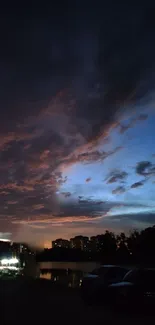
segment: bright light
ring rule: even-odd
[[[12,259],[2,259],[1,262],[2,265],[8,265],[15,264],[19,263],[19,260],[15,258],[10,258]]]
[[[9,264],[15,264],[19,263],[19,260],[17,258],[13,258],[9,260]]]
[[[2,265],[10,264],[8,262],[8,259],[2,259],[1,262]]]
[[[4,269],[9,270],[15,270],[15,271],[19,270],[19,268],[15,266],[0,266],[0,270],[6,270]]]

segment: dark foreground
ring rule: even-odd
[[[106,321],[113,323],[126,325],[131,324],[148,324],[150,321],[155,324],[155,316],[142,313],[133,315],[129,313],[114,311],[112,308],[100,306],[89,307],[84,304],[80,297],[78,290],[72,289],[63,289],[53,285],[50,281],[46,280],[16,279],[14,280],[8,279],[10,280],[0,280],[0,310],[1,324],[7,325],[18,324],[22,325],[27,324],[33,325],[34,324],[71,324],[102,324]]]

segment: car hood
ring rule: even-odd
[[[127,282],[124,281],[116,283],[110,285],[110,287],[114,287],[112,288],[117,287],[115,288],[119,287],[128,286],[132,286],[134,285],[130,282]]]

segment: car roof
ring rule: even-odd
[[[155,268],[151,267],[153,268],[149,267],[151,268],[141,267],[136,267],[138,268],[134,268],[133,270],[142,271],[155,271]]]
[[[99,267],[110,268],[117,267],[127,269],[129,268],[123,266],[117,265],[102,265]]]
[[[101,265],[100,267],[110,268],[111,267],[116,267],[116,265]]]

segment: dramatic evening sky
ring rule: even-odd
[[[29,242],[36,245],[47,245],[54,238],[62,237],[67,238],[79,234],[91,235],[103,232],[108,229],[118,232],[136,228],[140,229],[155,224],[155,86],[155,6],[151,8],[151,2],[132,5],[130,1],[109,1],[97,6],[97,1],[88,1],[62,1],[43,6],[42,2],[36,6],[26,7],[21,2],[21,7],[3,8],[0,12],[0,36],[1,41],[0,62],[0,237]]]

